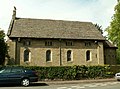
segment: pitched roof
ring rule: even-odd
[[[118,49],[118,47],[112,44],[110,41],[106,40],[104,43],[104,47],[107,48],[113,48]]]
[[[70,39],[84,39],[101,40],[105,40],[105,39],[97,29],[91,22],[87,22],[71,21],[56,20],[42,19],[38,19],[22,18],[16,18],[12,23],[9,28],[8,35],[8,36],[12,38],[13,37],[19,37],[36,38],[53,38]]]

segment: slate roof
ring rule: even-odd
[[[91,22],[87,22],[71,21],[57,20],[41,19],[22,18],[17,18],[13,21],[12,21],[8,31],[8,35],[10,38],[14,37],[35,38],[53,38],[70,39],[81,39],[98,40],[105,40],[105,39],[97,29]]]

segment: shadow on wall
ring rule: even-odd
[[[13,58],[7,58],[5,62],[5,65],[15,65],[15,59]]]

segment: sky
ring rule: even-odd
[[[17,12],[16,17],[25,18],[45,19],[62,20],[74,21],[91,22],[94,24],[98,24],[103,27],[102,28],[103,30],[109,26],[111,21],[111,17],[113,16],[114,12],[114,8],[117,3],[117,0],[0,0],[0,28],[6,32],[4,33],[7,33],[11,19],[12,19],[12,17],[14,6],[17,8]]]

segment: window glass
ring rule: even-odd
[[[2,69],[1,68],[0,73],[10,73],[11,69],[12,68],[4,68],[6,69]]]
[[[71,50],[68,50],[67,53],[67,61],[71,61]]]
[[[52,46],[54,44],[50,41],[45,41],[45,46]]]
[[[26,46],[30,46],[31,44],[31,42],[27,40],[23,42],[23,45]]]
[[[24,62],[30,61],[29,60],[29,58],[30,54],[29,56],[30,52],[27,48],[24,52]]]
[[[13,73],[20,73],[24,71],[20,68],[14,68],[10,71]]]
[[[90,59],[90,53],[89,49],[86,53],[86,61],[89,61]]]
[[[90,47],[91,46],[91,42],[85,42],[85,46]]]
[[[48,50],[46,52],[46,61],[51,61],[51,52],[52,51]]]
[[[71,41],[67,41],[66,44],[66,46],[73,46],[73,42]]]

